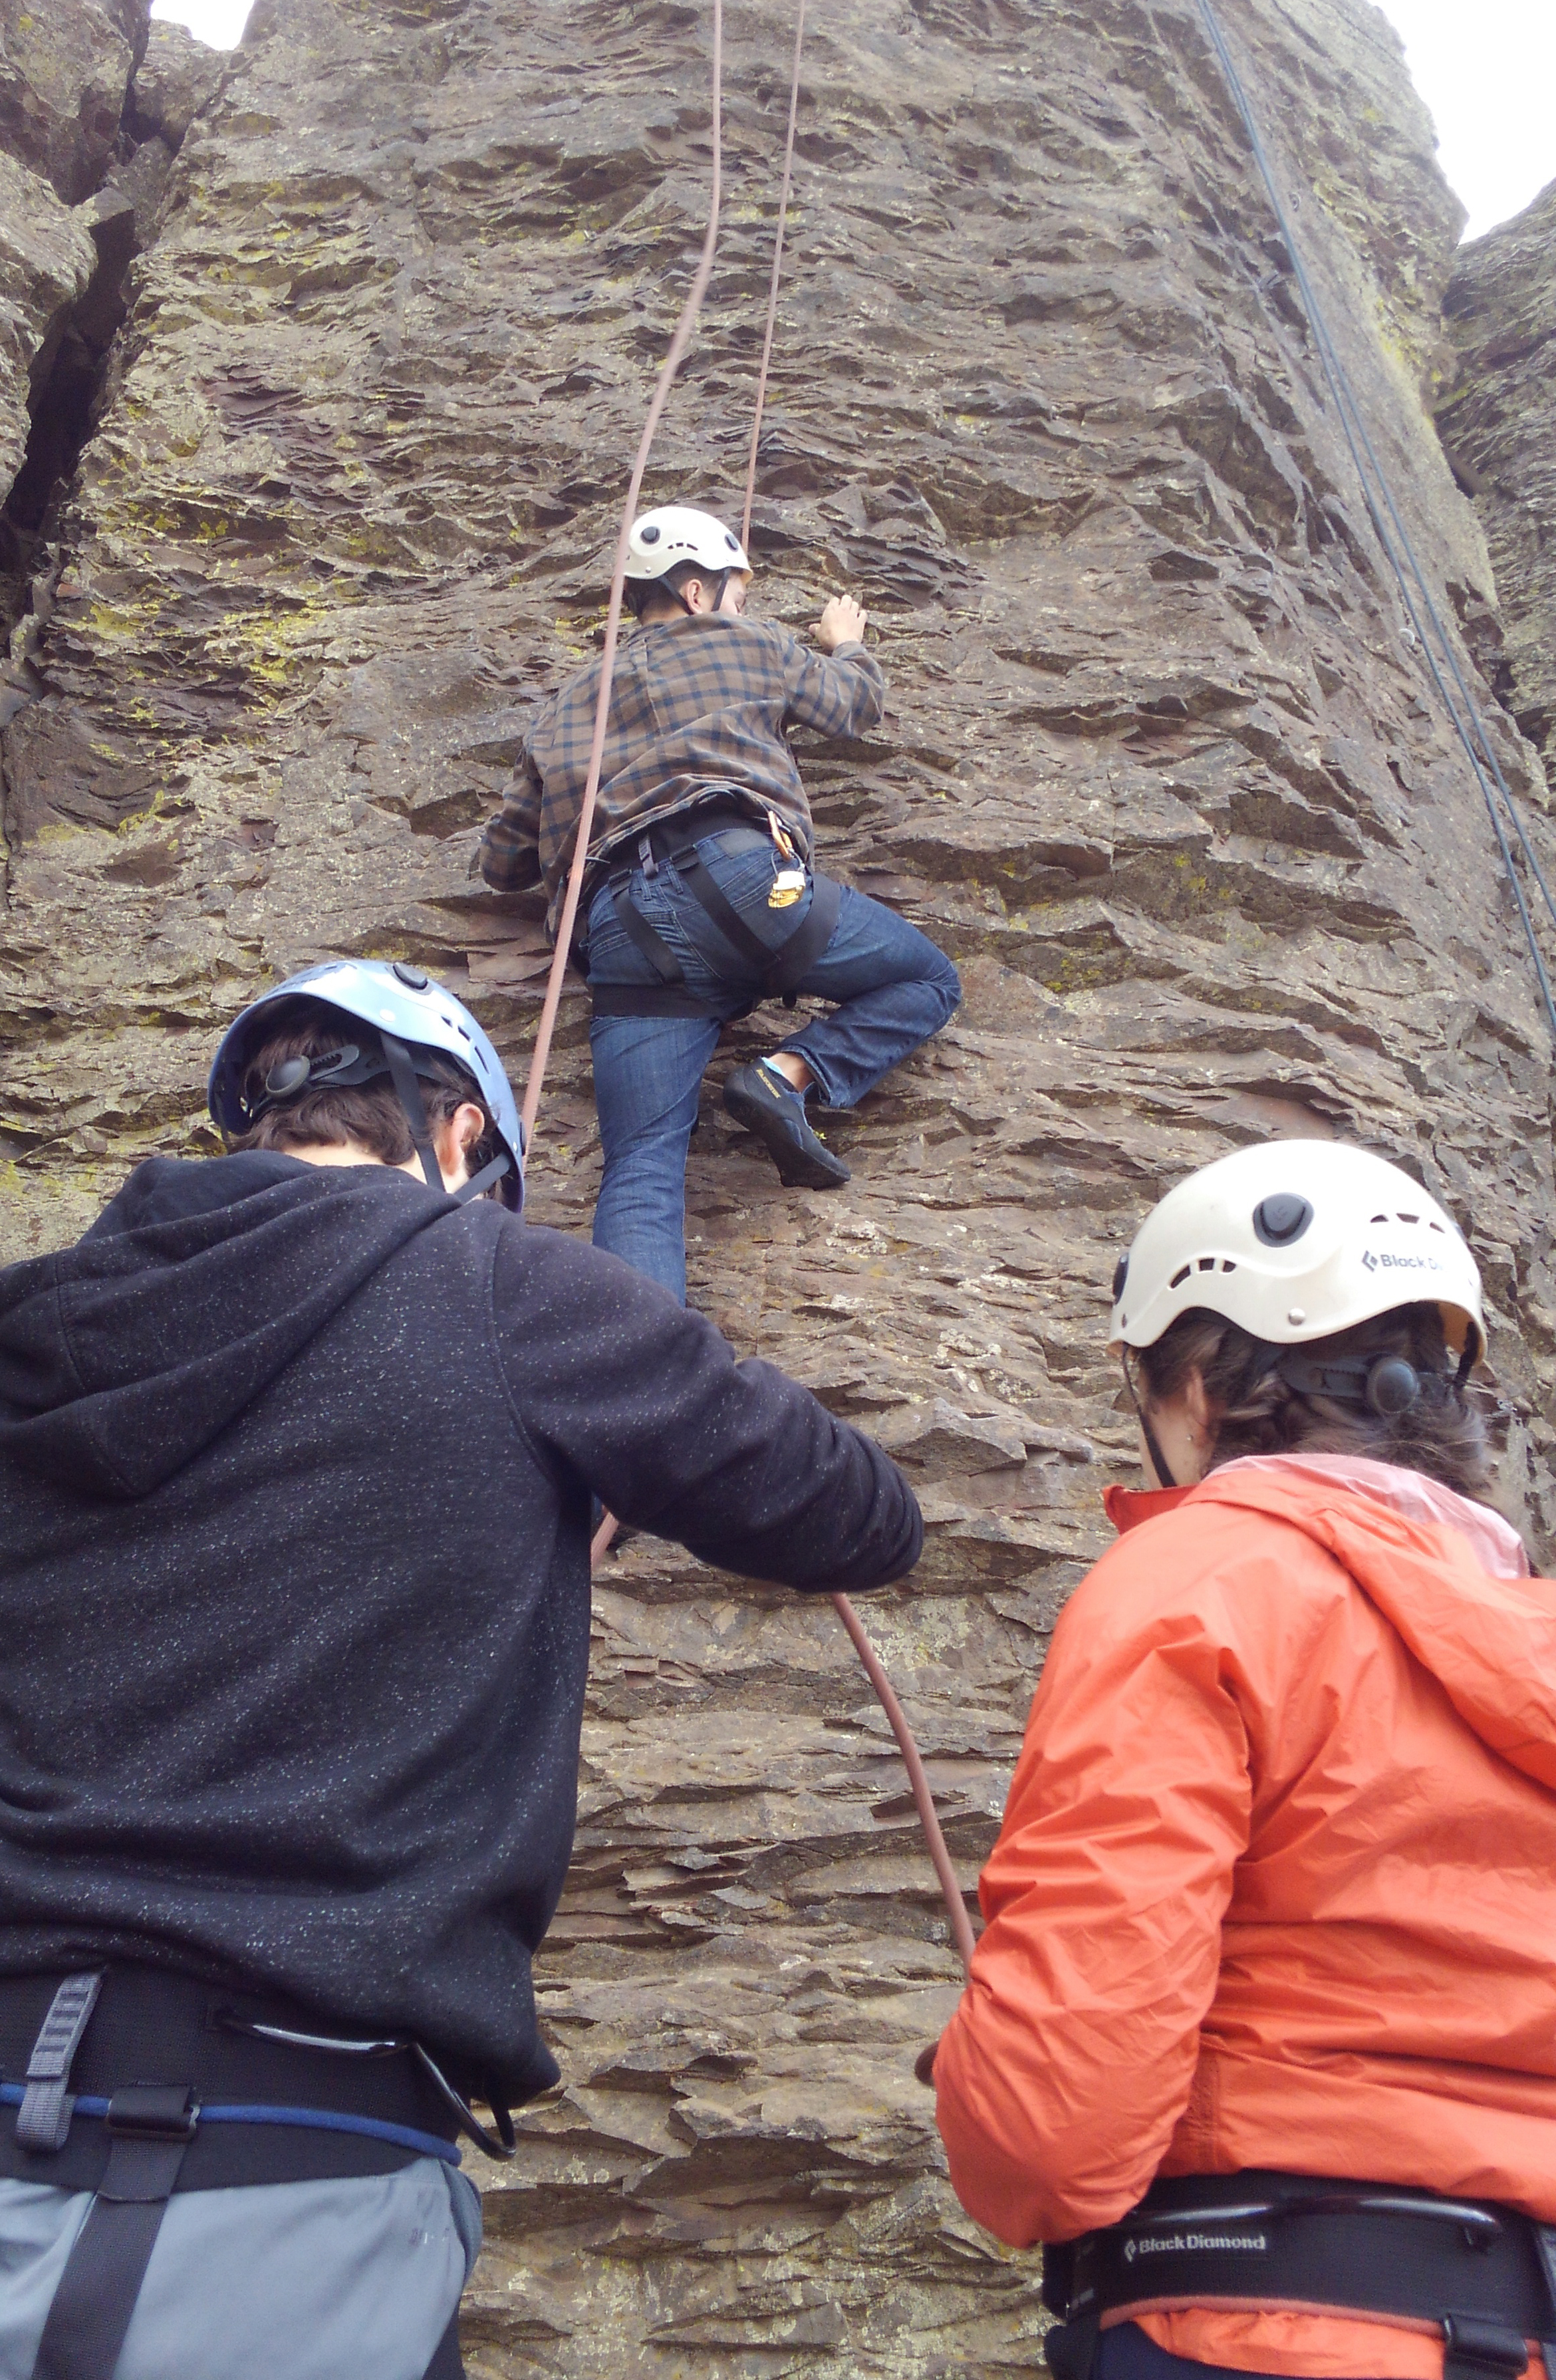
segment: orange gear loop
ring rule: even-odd
[[[699,264],[655,386],[629,482],[615,552],[607,613],[601,679],[587,778],[554,949],[522,1109],[527,1150],[531,1144],[572,942],[598,794],[623,600],[628,540],[655,432],[692,334],[711,277],[717,244],[722,192],[723,0],[712,0],[711,168],[709,218]],[[832,1598],[888,1718],[906,1767],[918,1816],[942,1892],[954,1943],[966,1969],[975,1948],[972,1927],[935,1808],[931,1789],[906,1715],[848,1597],[840,1592]],[[742,532],[743,546],[748,539],[760,424],[776,318],[784,229],[792,178],[806,1],[799,0],[783,182],[766,329],[756,396]],[[617,1532],[618,1523],[607,1513],[590,1544],[591,1569],[597,1565]]]

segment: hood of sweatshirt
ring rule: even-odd
[[[1258,1512],[1301,1529],[1333,1557],[1392,1624],[1417,1661],[1440,1682],[1461,1718],[1496,1753],[1541,1784],[1556,1789],[1556,1583],[1491,1569],[1483,1558],[1492,1543],[1512,1562],[1490,1525],[1499,1516],[1409,1472],[1368,1463],[1366,1480],[1346,1479],[1345,1467],[1318,1458],[1277,1456],[1234,1461],[1191,1488],[1146,1494],[1111,1488],[1103,1500],[1121,1531],[1185,1505],[1212,1501]]]
[[[0,1459],[105,1499],[132,1500],[146,1496],[201,1452],[314,1337],[355,1292],[412,1237],[450,1211],[453,1204],[394,1168],[318,1168],[274,1152],[252,1152],[201,1161],[153,1158],[138,1168],[85,1237],[69,1249],[0,1269]]]

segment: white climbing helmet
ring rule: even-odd
[[[711,515],[694,508],[672,505],[655,508],[640,516],[630,528],[626,577],[628,581],[650,581],[663,577],[681,563],[696,563],[713,576],[735,572],[748,582],[753,569],[741,541],[726,525]]]
[[[1244,1148],[1197,1172],[1168,1193],[1147,1218],[1114,1273],[1110,1346],[1152,1346],[1184,1311],[1205,1307],[1268,1343],[1295,1345],[1323,1339],[1408,1303],[1437,1303],[1450,1348],[1468,1365],[1480,1358],[1486,1344],[1479,1271],[1462,1234],[1446,1211],[1401,1169],[1355,1146],[1316,1140],[1283,1140]]]

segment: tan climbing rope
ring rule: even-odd
[[[576,922],[600,783],[632,527],[652,441],[707,290],[716,252],[722,190],[723,0],[712,0],[711,169],[709,218],[699,261],[658,378],[631,474],[615,549],[590,761],[554,950],[522,1108],[527,1149],[532,1141]],[[932,1792],[906,1717],[847,1596],[838,1592],[832,1598],[887,1716],[908,1773],[915,1803],[945,1902],[953,1940],[966,1969],[975,1947],[971,1925],[934,1805]],[[790,108],[767,322],[757,388],[742,530],[742,544],[748,540],[760,425],[776,320],[785,221],[792,180],[806,3],[798,0]],[[590,1569],[597,1565],[617,1532],[618,1522],[607,1512],[590,1543]]]
[[[838,1593],[832,1597],[891,1725],[906,1767],[918,1814],[942,1892],[954,1942],[965,1969],[969,1968],[976,1944],[972,1926],[939,1821],[930,1783],[906,1717],[847,1595]]]
[[[760,439],[774,336],[796,141],[806,7],[806,0],[798,0],[786,140],[766,322],[754,406],[740,542],[748,553]]]
[[[587,777],[554,951],[522,1109],[527,1144],[532,1136],[576,922],[600,782],[624,591],[629,537],[655,432],[707,289],[716,251],[722,189],[722,0],[712,0],[711,173],[709,218],[700,258],[657,381],[631,475],[616,545],[609,599],[600,684]]]

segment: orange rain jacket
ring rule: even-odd
[[[1556,2222],[1556,1585],[1526,1576],[1522,1547],[1497,1517],[1409,1472],[1331,1456],[1233,1463],[1190,1489],[1106,1498],[1122,1536],[1073,1596],[1056,1628],[980,1899],[988,1925],[934,2067],[939,2120],[958,2196],[1007,2243],[1063,2240],[1123,2216],[1156,2177],[1258,2168],[1398,2182],[1503,2202]],[[1246,2370],[1436,2380],[1442,2346],[1419,2328],[1319,2315],[1161,2308],[1142,2325],[1168,2350]]]

